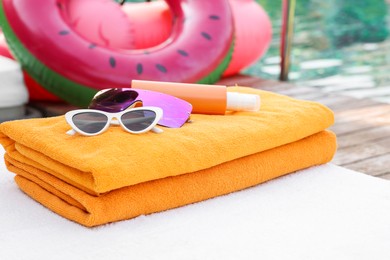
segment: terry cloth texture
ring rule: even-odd
[[[260,94],[262,105],[260,112],[230,112],[223,116],[218,115],[191,115],[192,122],[178,129],[164,128],[163,134],[148,133],[140,135],[134,135],[124,132],[120,127],[112,127],[105,133],[96,137],[69,136],[64,133],[69,129],[63,116],[51,118],[14,121],[0,124],[1,133],[0,141],[6,150],[5,160],[8,168],[17,174],[16,181],[21,189],[36,200],[52,210],[65,217],[87,226],[93,226],[172,208],[236,191],[294,171],[330,161],[336,149],[336,142],[334,134],[323,130],[333,124],[333,114],[329,109],[318,103],[298,100],[268,92],[248,88],[236,87],[229,90],[246,93]]]
[[[99,196],[93,196],[51,175],[44,171],[13,159],[13,157],[20,157],[17,152],[7,152],[6,159],[6,164],[9,170],[17,174],[15,180],[21,189],[30,196],[56,213],[86,226],[94,226],[110,222],[132,218],[140,215],[153,213],[181,206],[237,191],[298,170],[330,161],[336,148],[334,133],[323,131],[307,138],[279,147],[237,159],[206,169],[195,172],[146,182],[114,190]]]

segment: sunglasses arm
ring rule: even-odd
[[[72,129],[69,130],[65,133],[68,135],[72,135],[72,136],[76,134],[76,131]]]
[[[153,132],[157,134],[163,133],[163,130],[162,129],[157,127],[153,127],[151,130]]]

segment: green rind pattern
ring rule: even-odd
[[[222,61],[215,70],[214,70],[208,75],[204,78],[198,81],[197,83],[202,84],[212,84],[219,80],[224,71],[226,70],[229,65],[231,61],[235,45],[235,40],[232,40],[229,50],[227,54]]]

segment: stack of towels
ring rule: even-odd
[[[336,149],[336,139],[334,134],[326,129],[334,123],[333,112],[319,103],[299,100],[269,92],[241,87],[231,87],[229,91],[261,95],[262,105],[259,112],[228,112],[224,115],[209,115],[195,114],[191,115],[192,122],[175,129],[165,128],[162,134],[148,133],[137,135],[128,133],[116,126],[111,126],[108,131],[98,136],[88,137],[78,135],[70,136],[65,133],[70,129],[63,116],[48,118],[23,120],[7,122],[0,125],[0,142],[6,150],[5,161],[8,169],[16,174],[15,180],[20,189],[46,207],[64,217],[81,224],[90,227],[174,208],[244,189],[283,175],[312,166],[326,163],[332,159]]]

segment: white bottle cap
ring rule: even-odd
[[[0,107],[14,107],[23,105],[27,103],[28,99],[28,92],[24,84],[22,71],[20,64],[15,61],[5,57],[0,56]]]
[[[259,95],[251,94],[247,94],[232,92],[227,92],[227,110],[236,111],[259,111],[260,107],[260,97]]]

